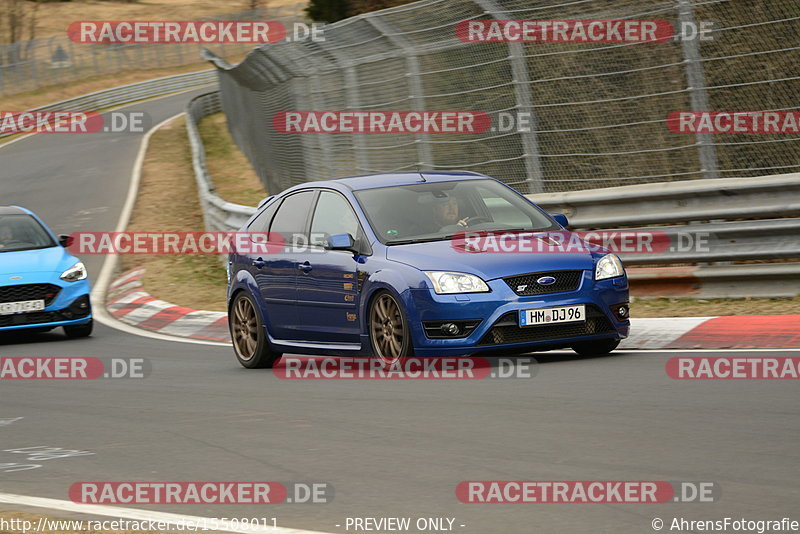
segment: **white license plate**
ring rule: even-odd
[[[579,305],[533,309],[519,310],[519,323],[521,327],[560,323],[581,322],[585,322],[585,305]]]
[[[0,315],[8,315],[17,313],[39,311],[44,310],[45,306],[45,300],[38,300],[22,301],[16,302],[0,303]]]

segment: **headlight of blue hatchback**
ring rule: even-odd
[[[425,275],[429,278],[437,294],[450,294],[465,293],[488,292],[489,288],[485,282],[480,278],[474,275],[456,272],[428,271],[423,271]]]
[[[595,271],[595,280],[601,280],[621,276],[625,274],[624,268],[620,259],[614,254],[607,254],[597,261]]]
[[[83,263],[82,262],[78,262],[70,268],[63,272],[60,277],[63,280],[69,282],[75,282],[86,279],[88,277],[88,273]]]

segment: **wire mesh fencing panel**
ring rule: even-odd
[[[153,44],[133,43],[128,44],[114,43],[77,43],[70,40],[65,29],[64,35],[9,44],[0,44],[0,97],[79,81],[89,78],[135,70],[169,68],[200,63],[201,45],[186,43]],[[302,4],[220,15],[207,20],[237,21],[270,19],[283,21],[302,20]],[[213,45],[214,51],[222,56],[242,55],[253,49],[252,45],[239,43]]]
[[[731,135],[720,133],[678,133],[668,127],[667,115],[677,111],[711,111],[796,110],[799,78],[796,68],[800,46],[800,5],[790,0],[767,0],[755,3],[736,0],[459,0],[424,0],[403,6],[364,14],[325,27],[324,41],[280,43],[261,46],[235,67],[212,57],[219,70],[222,103],[232,135],[257,170],[266,189],[272,193],[304,181],[375,172],[466,169],[496,177],[525,193],[552,192],[689,179],[755,176],[795,171],[800,165],[800,135]],[[298,134],[279,132],[271,121],[285,110],[403,111],[474,110],[490,115],[492,129],[471,133]],[[593,20],[666,20],[678,36],[664,40],[593,42],[535,41],[469,42],[458,37],[459,22],[480,20],[588,21]],[[525,116],[527,127],[502,128],[504,119]]]

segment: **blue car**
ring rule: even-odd
[[[506,254],[496,250],[475,251],[456,245],[469,235],[485,236],[499,234],[513,239],[549,239],[551,233],[578,237],[565,230],[566,217],[549,215],[518,192],[489,176],[468,172],[427,172],[372,175],[301,184],[263,201],[256,213],[241,230],[248,233],[250,245],[237,247],[228,259],[228,317],[236,358],[247,368],[272,367],[284,353],[373,356],[387,366],[411,357],[517,353],[570,347],[582,356],[611,352],[629,332],[628,282],[622,263],[614,254],[582,247]],[[278,247],[255,246],[265,241]]]
[[[69,338],[85,337],[91,335],[93,325],[88,274],[84,264],[67,252],[68,236],[56,237],[35,214],[19,206],[0,207],[0,332],[13,331],[47,331],[61,326]]]

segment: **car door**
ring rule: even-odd
[[[330,250],[325,247],[328,236],[347,233],[353,236],[358,248],[364,240],[358,219],[346,197],[336,191],[321,190],[311,219],[310,246],[300,267],[297,282],[297,308],[300,319],[303,339],[323,342],[356,343],[360,341],[359,323],[357,314],[358,290],[358,272],[359,260],[363,261],[363,256],[350,251]]]
[[[296,339],[298,318],[296,304],[296,280],[298,273],[299,251],[291,246],[285,246],[280,252],[270,253],[257,252],[249,255],[251,268],[267,311],[267,321],[270,334],[276,339]],[[315,193],[312,189],[292,194],[282,199],[273,217],[266,221],[269,225],[269,230],[265,228],[263,223],[257,227],[253,227],[258,219],[248,229],[252,232],[269,232],[271,239],[278,234],[283,237],[284,242],[290,245],[296,236],[305,236],[310,212]]]

